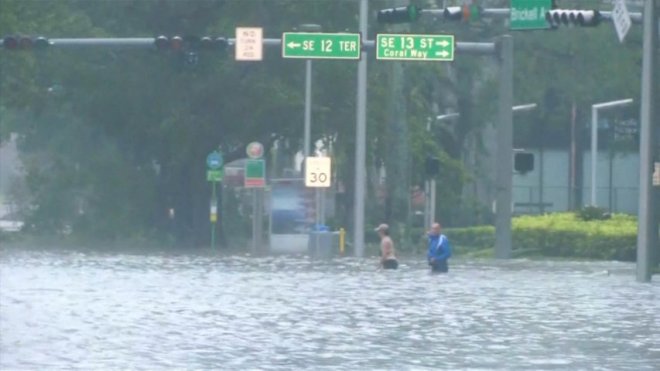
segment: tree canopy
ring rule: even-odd
[[[36,233],[59,233],[65,228],[82,237],[111,239],[135,236],[158,237],[168,228],[167,209],[176,208],[181,222],[179,238],[194,244],[205,244],[209,190],[205,177],[204,160],[208,152],[219,147],[226,155],[226,162],[243,157],[246,143],[257,140],[269,147],[277,140],[285,141],[294,151],[300,148],[303,113],[304,61],[282,59],[278,48],[264,47],[264,62],[235,62],[231,47],[225,52],[199,52],[197,63],[188,63],[184,54],[147,48],[97,48],[52,48],[42,51],[20,52],[0,51],[0,114],[0,140],[8,140],[10,132],[18,134],[29,207],[25,209],[26,225]],[[467,152],[481,150],[468,143],[468,139],[493,123],[497,93],[496,59],[458,54],[454,63],[376,61],[369,52],[368,103],[368,161],[370,171],[383,162],[389,174],[397,174],[408,189],[423,182],[423,159],[430,153],[442,161],[438,205],[451,224],[471,203],[461,197],[463,187],[475,178],[463,164]],[[157,0],[83,1],[3,0],[0,4],[0,35],[21,34],[50,37],[154,37],[158,35],[204,35],[233,37],[236,26],[263,26],[265,37],[276,38],[304,23],[319,23],[325,32],[358,31],[358,1],[250,0]],[[584,118],[590,103],[639,95],[641,48],[641,31],[634,27],[624,44],[619,44],[609,23],[593,28],[572,28],[515,33],[515,102],[538,102],[546,114],[533,117],[565,140],[573,103]],[[314,61],[313,136],[332,138],[337,174],[351,196],[354,180],[356,63],[344,61]],[[486,19],[468,23],[448,23],[425,17],[406,31],[413,33],[452,33],[459,41],[491,41],[508,31],[504,22]],[[430,135],[426,130],[427,120],[437,109],[461,112],[460,119],[435,127]],[[371,1],[369,40],[392,27],[376,23],[372,11],[392,5],[391,1]],[[388,155],[392,149],[392,140],[405,142],[405,164],[395,164]],[[368,220],[382,219],[387,211],[382,207],[369,209]],[[349,227],[350,212],[337,216]],[[401,101],[401,109],[392,110],[392,104]],[[378,182],[370,181],[370,190],[375,190]],[[394,130],[405,126],[404,136]],[[520,131],[534,123],[522,123]],[[350,211],[352,196],[345,206]]]

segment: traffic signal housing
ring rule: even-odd
[[[429,178],[434,177],[440,174],[440,160],[436,157],[427,156],[425,160],[425,175]]]
[[[29,50],[33,49],[38,50],[42,50],[46,48],[50,45],[50,41],[47,38],[39,36],[40,37],[20,36],[11,35],[3,37],[3,48],[7,50]]]
[[[466,5],[462,6],[458,6],[446,7],[443,12],[443,16],[446,20],[457,21],[462,21],[466,22],[475,20],[479,19],[480,12],[480,8],[475,5]]]
[[[174,36],[170,38],[166,36],[161,35],[154,39],[154,44],[156,48],[160,51],[172,50],[173,51],[180,51],[183,47],[183,38],[179,36]]]
[[[377,21],[380,23],[394,24],[399,23],[408,23],[417,21],[419,18],[421,12],[420,8],[414,5],[409,5],[405,7],[390,8],[377,11]]]
[[[561,25],[572,25],[584,27],[594,27],[599,25],[603,18],[601,14],[598,10],[583,10],[561,9],[553,9],[546,12],[546,20],[551,26],[556,28]]]
[[[205,36],[201,37],[193,36],[175,36],[169,37],[161,35],[154,38],[154,45],[158,51],[193,51],[225,51],[229,45],[225,37],[217,37]]]
[[[527,152],[518,152],[514,154],[514,170],[519,173],[524,174],[533,171],[534,167],[534,154]]]

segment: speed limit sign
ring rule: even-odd
[[[305,185],[308,187],[331,187],[331,161],[330,157],[307,157],[305,164]]]

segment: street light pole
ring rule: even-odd
[[[425,227],[429,228],[435,222],[436,212],[436,181],[435,177],[431,177],[431,178],[425,181],[425,203],[426,201],[425,210]],[[461,115],[459,114],[461,113],[455,112],[441,115],[437,115],[435,118],[436,121],[442,121],[457,118]],[[427,132],[430,132],[431,128],[431,122],[430,118],[427,122]]]
[[[311,117],[312,95],[312,60],[308,58],[305,62],[305,97],[304,120],[304,128],[303,155],[305,159],[309,156],[311,145]],[[320,25],[314,24],[303,24],[298,27],[301,32],[321,32],[322,29]]]
[[[512,108],[513,94],[513,38],[509,35],[503,35],[499,41],[499,73],[500,77],[499,88],[499,117],[497,128],[497,147],[496,202],[496,211],[495,226],[496,230],[495,257],[499,259],[508,259],[511,255],[512,246],[511,229],[512,207],[512,183],[513,143],[513,112]]]
[[[365,206],[366,176],[367,178],[366,163],[366,105],[367,83],[367,62],[366,53],[362,50],[360,59],[358,63],[357,83],[356,122],[356,137],[355,176],[354,205],[354,242],[355,256],[362,257],[364,253]],[[367,36],[368,26],[368,0],[360,0],[359,17],[359,26],[360,32],[363,36]]]
[[[306,165],[307,157],[310,157],[311,141],[311,118],[312,96],[312,60],[308,58],[305,62],[305,98],[304,121],[304,130],[303,151],[304,161]],[[313,230],[317,232],[323,218],[323,214],[322,195],[320,189],[316,187],[315,192],[315,225]],[[298,27],[301,32],[321,32],[322,28],[319,24],[303,24]],[[317,252],[319,245],[319,235],[316,233],[314,248]]]
[[[309,156],[310,151],[311,131],[311,108],[312,100],[311,96],[312,92],[312,60],[308,58],[305,62],[305,99],[304,122],[304,142],[303,155],[305,159]]]
[[[657,20],[656,6],[657,2],[652,0],[646,0],[643,13],[643,46],[641,92],[640,153],[640,179],[638,221],[636,277],[638,282],[650,282],[652,274],[651,266],[654,259],[652,253],[653,249],[657,249],[657,228],[654,222],[654,214],[657,214],[657,209],[653,211],[654,200],[652,180],[654,136],[653,128],[654,112],[654,104],[658,103],[654,96],[654,74],[658,73],[654,67],[656,63],[657,34],[655,29]]]
[[[612,101],[595,104],[592,105],[591,141],[591,206],[597,206],[596,195],[596,173],[598,137],[597,126],[598,128],[598,111],[601,109],[628,105],[633,103],[633,99],[624,99],[622,100]]]

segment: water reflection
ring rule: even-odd
[[[78,368],[83,369],[301,369],[573,369],[657,370],[660,363],[660,283],[640,284],[633,280],[633,265],[620,263],[597,263],[513,261],[456,261],[449,275],[430,275],[422,262],[404,260],[399,271],[377,271],[375,260],[342,259],[322,261],[285,257],[255,258],[184,254],[115,254],[3,250],[0,262],[0,369]]]

